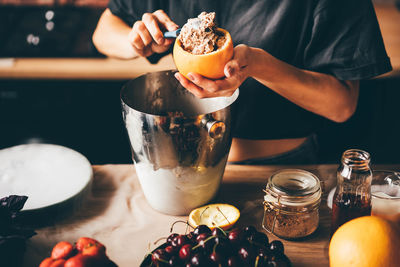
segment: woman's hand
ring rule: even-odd
[[[197,73],[189,73],[188,76],[189,79],[185,78],[181,73],[177,72],[175,76],[181,84],[185,88],[197,97],[202,98],[225,96],[231,96],[235,91],[249,76],[249,67],[250,47],[240,44],[234,48],[234,54],[232,59],[225,65],[224,70],[225,77],[217,80],[211,80]]]
[[[142,56],[147,57],[154,53],[162,53],[168,50],[169,46],[173,43],[173,39],[164,38],[163,31],[172,31],[176,30],[180,27],[173,22],[163,10],[158,10],[152,13],[146,13],[142,15],[142,20],[135,22],[128,36],[128,40],[137,54]]]

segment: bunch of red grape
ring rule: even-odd
[[[290,261],[284,253],[284,246],[279,240],[269,241],[267,235],[256,230],[254,226],[249,226],[242,228],[235,228],[228,232],[226,232],[218,228],[211,229],[205,225],[200,225],[187,235],[181,235],[174,233],[169,236],[166,242],[157,249],[151,253],[151,263],[142,266],[181,266],[185,267],[198,266],[214,266],[218,267],[231,266],[250,266],[254,267],[273,266],[291,266]]]

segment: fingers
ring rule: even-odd
[[[164,39],[163,34],[158,24],[159,23],[158,20],[155,15],[154,15],[150,13],[145,13],[142,18],[142,20],[151,36],[149,37],[153,39],[158,45],[162,45],[164,43]]]
[[[131,44],[135,52],[139,55],[144,56],[148,56],[155,52],[160,53],[165,52],[168,48],[173,42],[173,40],[164,38],[162,29],[165,28],[168,30],[176,30],[179,26],[174,23],[166,14],[163,10],[158,10],[153,13],[147,13],[143,14],[141,21],[136,21],[133,26],[132,29],[128,35],[128,40]]]
[[[225,96],[230,96],[234,93],[237,88],[237,84],[232,80],[227,79],[217,80],[211,80],[204,77],[196,73],[188,73],[188,79],[178,72],[175,75],[175,76],[184,88],[185,88],[197,97],[200,98],[214,97]]]
[[[239,62],[236,60],[231,60],[225,65],[224,69],[224,73],[227,78],[232,77],[235,73],[237,74],[240,70]]]
[[[158,10],[153,13],[157,18],[160,23],[169,31],[173,31],[178,29],[179,27],[177,24],[172,21],[166,13],[162,10]]]
[[[194,95],[199,98],[203,98],[203,89],[191,82],[180,73],[178,72],[173,76],[180,82],[182,86],[192,93]]]

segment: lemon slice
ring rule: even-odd
[[[232,227],[240,217],[240,212],[235,206],[228,204],[212,204],[204,206],[195,209],[190,212],[188,221],[191,226],[195,228],[199,225],[203,224],[207,226],[212,229],[218,227],[223,228],[221,229],[226,230]]]

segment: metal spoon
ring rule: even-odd
[[[178,29],[174,31],[170,31],[164,32],[164,37],[167,38],[177,38],[179,35],[181,31],[181,28]],[[197,18],[190,20],[190,24],[189,25],[193,28],[197,30],[198,29],[199,29],[201,23],[201,19]]]

